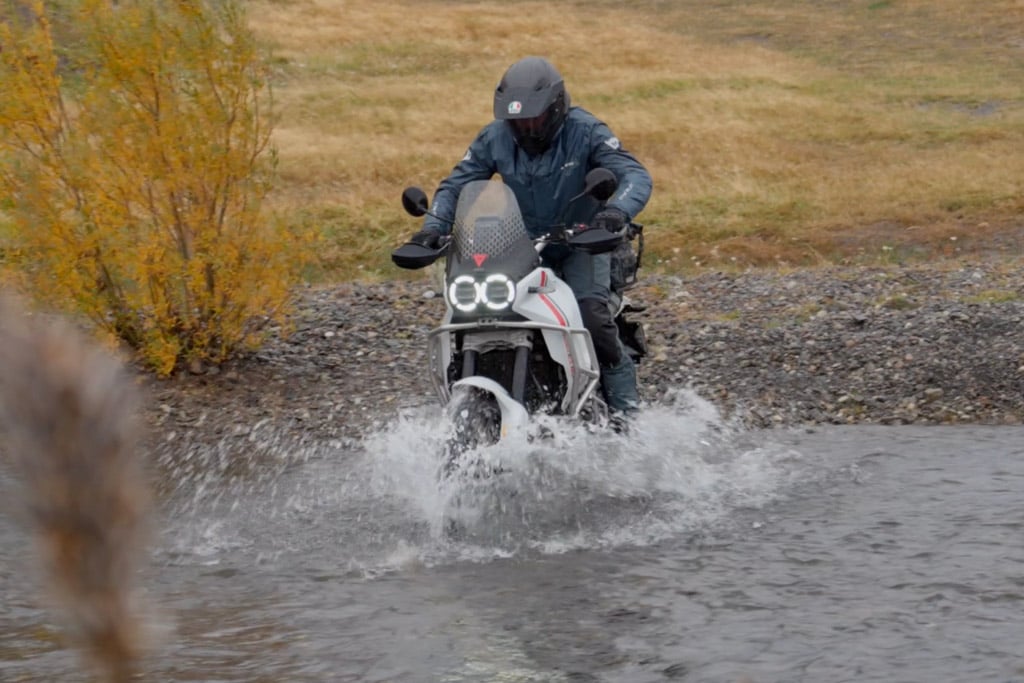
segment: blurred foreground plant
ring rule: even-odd
[[[273,177],[275,158],[271,146],[271,94],[260,53],[237,1],[68,0],[45,5],[39,0],[0,0],[0,203],[11,224],[7,256],[33,295],[88,316],[100,327],[140,351],[145,362],[162,375],[180,366],[222,362],[235,350],[255,346],[270,321],[280,320],[309,250],[307,238],[266,217],[261,207]],[[47,8],[61,13],[61,24],[74,26],[61,39],[75,45],[56,45]]]
[[[23,499],[14,507],[24,512],[41,561],[46,588],[76,643],[86,652],[104,681],[129,681],[141,653],[141,610],[135,599],[136,576],[142,557],[151,497],[138,445],[139,427],[135,413],[139,399],[115,358],[88,343],[67,325],[47,324],[29,318],[11,302],[0,299],[0,452],[12,461]]]

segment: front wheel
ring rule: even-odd
[[[451,426],[451,433],[446,441],[442,473],[446,478],[465,468],[465,455],[483,447],[493,445],[500,440],[502,416],[496,399],[493,394],[475,387],[462,387],[453,396],[448,407],[448,414]]]

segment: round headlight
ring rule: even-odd
[[[463,312],[469,312],[475,310],[477,305],[478,293],[478,287],[473,277],[469,275],[460,275],[453,280],[448,288],[448,298],[451,305]]]
[[[489,274],[481,283],[469,274],[456,277],[448,286],[447,293],[449,303],[455,308],[462,312],[468,313],[483,307],[492,311],[498,311],[508,309],[515,301],[515,282],[503,274]]]
[[[515,285],[508,277],[503,274],[493,274],[488,276],[481,287],[482,297],[482,302],[491,310],[503,310],[511,306],[515,299]]]

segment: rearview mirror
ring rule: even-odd
[[[402,204],[405,211],[415,217],[419,217],[423,216],[427,213],[429,204],[426,194],[420,187],[407,187],[402,194]]]

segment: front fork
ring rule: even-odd
[[[520,345],[515,348],[510,396],[516,401],[525,406],[526,396],[526,388],[529,372],[529,360],[530,346]],[[463,352],[461,377],[466,378],[476,375],[478,351],[470,349]]]
[[[530,348],[526,346],[517,346],[516,349],[513,369],[512,384],[512,398],[525,406],[526,402],[525,398],[528,373],[528,369]]]
[[[462,369],[460,377],[464,378],[474,375],[476,370],[477,351],[473,350],[467,350],[463,352],[462,365]]]

